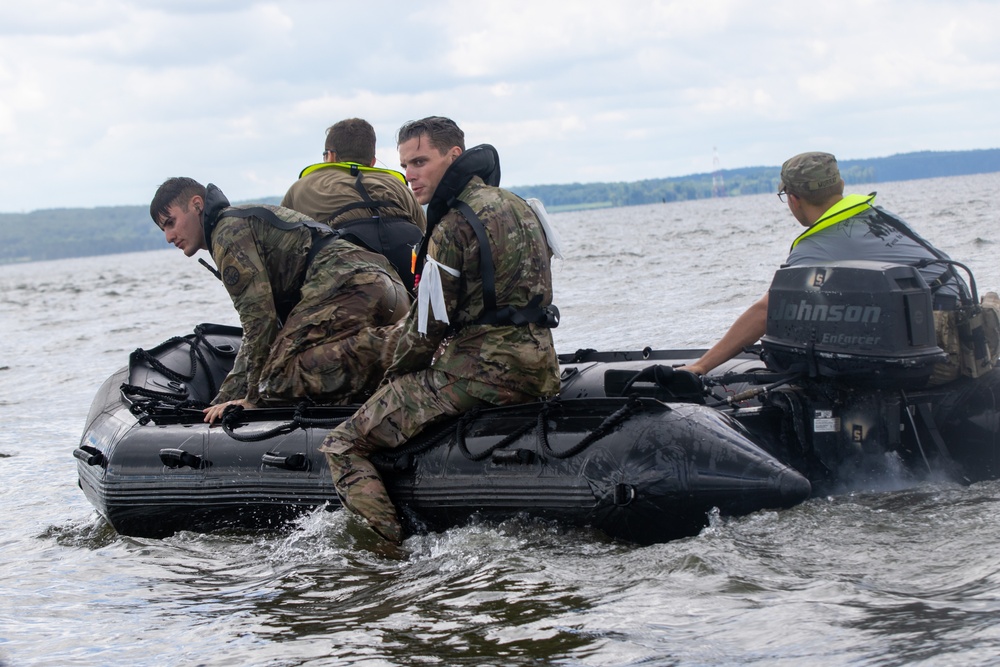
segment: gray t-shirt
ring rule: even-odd
[[[919,242],[902,233],[887,221],[881,219],[875,208],[869,208],[860,213],[803,238],[791,251],[783,266],[798,266],[824,262],[846,260],[865,260],[912,265],[922,260],[939,257]],[[948,269],[946,264],[931,264],[918,270],[926,281],[930,285]],[[959,296],[959,284],[954,277],[950,277],[934,294],[944,296]],[[940,253],[940,257],[949,258],[946,254]]]

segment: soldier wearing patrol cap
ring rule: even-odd
[[[942,260],[919,267],[921,274],[932,288],[938,344],[949,354],[949,361],[936,367],[931,383],[939,384],[956,379],[962,369],[961,355],[954,315],[959,305],[969,301],[969,289],[949,261],[949,257],[922,238],[902,219],[873,204],[876,194],[843,196],[844,184],[835,155],[823,152],[805,152],[785,161],[781,169],[778,196],[799,223],[807,229],[794,240],[784,266],[796,266],[843,260],[865,260],[914,265],[926,260]],[[767,293],[737,318],[723,337],[698,360],[683,369],[701,374],[708,372],[758,341],[766,329],[768,297]],[[996,358],[996,351],[991,349],[989,366]]]

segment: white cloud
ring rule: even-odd
[[[821,147],[848,159],[908,151],[999,147],[1000,133],[993,120],[1000,95],[1000,46],[995,37],[1000,4],[967,0],[848,0],[838,3],[637,0],[626,4],[584,0],[569,4],[546,0],[472,3],[461,1],[333,3],[316,0],[247,3],[234,0],[39,0],[0,6],[0,211],[66,206],[144,203],[164,177],[183,174],[218,183],[234,200],[282,194],[304,165],[318,160],[325,128],[340,118],[361,115],[376,125],[381,163],[395,168],[394,132],[403,121],[431,114],[450,115],[462,125],[471,144],[487,142],[499,147],[506,185],[641,179],[711,171],[714,146],[725,168],[779,163],[795,152]]]

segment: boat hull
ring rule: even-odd
[[[585,350],[561,356],[562,388],[558,398],[545,402],[485,409],[431,427],[398,450],[373,457],[410,530],[442,530],[477,516],[498,520],[525,514],[598,530],[613,538],[644,544],[697,534],[713,511],[736,516],[763,509],[791,507],[809,497],[945,477],[963,483],[1000,478],[1000,369],[941,387],[909,390],[850,385],[836,379],[778,376],[768,371],[755,351],[738,356],[703,381],[673,368],[700,356],[701,350],[653,350],[604,352]],[[129,365],[108,378],[96,396],[76,455],[81,487],[89,500],[121,534],[159,538],[181,530],[276,529],[303,512],[340,505],[320,446],[328,430],[353,413],[354,407],[265,408],[234,414],[225,427],[204,425],[198,404],[214,396],[240,345],[240,329],[203,324],[193,333],[132,354]]]
[[[809,480],[762,449],[738,422],[712,408],[690,403],[668,404],[654,398],[605,396],[564,397],[553,401],[486,409],[431,428],[401,449],[376,459],[390,492],[412,530],[441,530],[464,522],[474,515],[496,520],[525,514],[598,530],[613,538],[640,543],[655,543],[695,534],[704,527],[713,508],[728,516],[795,505],[811,495]],[[120,534],[160,538],[181,530],[258,529],[279,528],[303,511],[339,505],[325,458],[318,450],[327,430],[349,415],[353,408],[313,408],[309,414],[311,425],[267,436],[294,417],[292,409],[249,410],[235,428],[208,427],[192,407],[150,416],[136,398],[135,387],[169,388],[186,398],[206,390],[195,377],[183,382],[150,365],[147,354],[109,378],[98,394],[80,447],[76,450],[81,488],[90,501]],[[235,332],[214,331],[196,346],[202,374],[217,381],[239,341]],[[187,368],[189,340],[154,348],[152,356],[170,368]],[[582,371],[569,363],[564,370],[574,376]],[[584,363],[591,373],[601,367]]]

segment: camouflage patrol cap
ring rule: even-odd
[[[794,156],[783,163],[781,171],[781,189],[797,193],[807,193],[828,188],[837,185],[840,181],[841,177],[836,159],[832,154],[821,152],[808,152]]]

